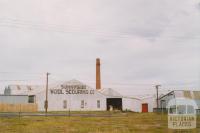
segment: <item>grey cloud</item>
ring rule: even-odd
[[[199,36],[200,30],[199,26],[200,20],[199,11],[196,7],[197,3],[195,0],[172,1],[164,0],[149,1],[143,0],[121,0],[117,1],[113,0],[109,1],[105,0],[88,0],[84,1],[80,0],[60,0],[56,1],[52,0],[46,0],[42,1],[38,0],[30,1],[23,0],[11,3],[6,0],[0,0],[0,41],[1,50],[0,48],[1,71],[9,71],[30,72],[34,73],[50,71],[55,78],[62,80],[74,78],[83,79],[83,81],[95,81],[95,58],[99,56],[102,60],[102,77],[103,83],[109,82],[128,83],[138,82],[141,83],[151,83],[160,82],[162,83],[194,81],[199,80],[199,68],[200,64],[199,60],[200,54]],[[126,90],[125,92],[131,91],[134,93],[146,92],[146,89],[153,86],[140,87],[141,91],[134,91],[139,86],[123,86],[104,84],[103,87],[115,87],[121,89],[121,87]],[[14,75],[5,77],[15,79],[26,78],[21,75]],[[16,22],[23,23],[17,28],[14,27]],[[5,21],[10,23],[5,26]],[[11,18],[16,21],[6,19]],[[198,83],[194,85],[198,88]],[[57,75],[58,72],[63,76]],[[6,85],[3,82],[1,86]],[[39,24],[41,26],[34,26]]]

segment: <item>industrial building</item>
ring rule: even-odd
[[[22,103],[26,102],[29,103],[35,103],[38,107],[38,111],[45,111],[46,99],[48,100],[48,111],[69,111],[67,110],[74,111],[95,111],[118,110],[124,110],[137,112],[141,112],[141,100],[136,98],[128,97],[124,96],[117,92],[113,89],[109,88],[101,88],[101,84],[100,59],[96,59],[96,87],[95,89],[77,80],[72,80],[60,83],[52,84],[54,85],[49,85],[47,95],[46,92],[46,87],[42,86],[19,85],[10,85],[6,88],[4,92],[4,97],[0,98],[0,103],[11,103],[4,99],[5,95],[7,97],[13,97],[14,101],[18,101]],[[22,101],[14,97],[17,96],[23,96],[19,98],[24,100]],[[13,101],[12,104],[16,104]],[[26,99],[22,98],[26,97]]]
[[[69,110],[74,111],[96,111],[117,110],[128,110],[136,112],[140,112],[140,101],[139,99],[127,97],[123,96],[119,93],[110,88],[104,89],[94,89],[77,80],[69,80],[71,81],[64,82],[60,84],[51,85],[49,88],[48,95],[48,110],[51,111],[65,111]],[[45,89],[39,86],[29,86],[11,85],[6,88],[5,92],[10,93],[9,96],[18,95],[28,96],[27,97],[26,101],[25,99],[23,100],[28,102],[28,97],[33,99],[31,100],[38,105],[38,111],[43,111],[45,110],[44,106],[45,100],[45,93],[46,93]]]
[[[168,93],[165,95],[161,96],[158,100],[158,106],[159,106],[158,108],[165,110],[167,109],[168,102],[172,99],[177,98],[184,98],[192,100],[195,102],[198,108],[197,111],[197,113],[200,113],[200,91],[193,91],[179,90],[176,90],[172,91]]]
[[[97,111],[116,110],[120,110],[138,112],[153,112],[154,105],[155,99],[152,97],[136,98],[124,96],[119,93],[113,89],[109,88],[99,89],[94,89],[91,87],[79,81],[74,79],[69,81],[52,85],[49,86],[48,97],[48,111],[64,111],[68,110],[73,111]],[[40,86],[18,85],[9,85],[5,90],[5,95],[12,96],[16,95],[21,96],[26,96],[26,98],[23,102],[31,103],[34,101],[38,106],[38,111],[45,111],[44,105],[45,99],[45,91],[44,87]],[[17,97],[14,101],[18,101]],[[30,99],[32,100],[27,100]]]

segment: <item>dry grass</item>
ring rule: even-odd
[[[134,132],[143,133],[165,133],[170,131],[167,128],[167,115],[162,115],[151,113],[144,114],[134,113],[127,113],[126,115],[119,113],[118,112],[118,117],[23,117],[0,118],[0,133],[136,133]],[[199,127],[196,131],[196,132],[200,132],[200,131]]]

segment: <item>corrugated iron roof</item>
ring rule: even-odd
[[[114,90],[110,88],[106,88],[98,90],[99,92],[106,96],[115,97],[123,97],[121,94]]]

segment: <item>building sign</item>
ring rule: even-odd
[[[187,115],[189,114],[183,115],[171,114],[169,115],[168,116],[168,127],[171,129],[192,129],[196,128],[196,116],[194,115]]]
[[[87,86],[85,85],[61,85],[61,88],[59,89],[51,89],[50,92],[52,94],[94,94],[95,92],[95,90],[91,90],[87,89]]]
[[[196,120],[197,120],[196,116],[196,112],[197,106],[194,100],[185,98],[173,98],[175,99],[171,99],[168,103],[168,128],[171,129],[195,129],[196,127]]]

